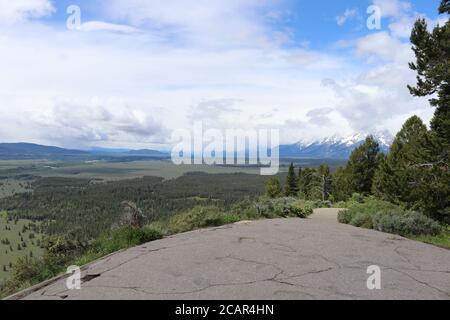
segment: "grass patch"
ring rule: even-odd
[[[197,207],[192,209],[186,213],[179,214],[150,224],[149,227],[158,230],[165,235],[170,235],[194,230],[207,227],[214,227],[234,223],[243,220],[245,216],[245,214],[230,213],[222,212],[219,208],[210,206],[211,207]]]
[[[408,237],[413,240],[419,241],[430,244],[447,249],[450,249],[450,229],[448,226],[445,231],[438,235],[433,236],[429,235],[411,236],[412,237]]]
[[[149,227],[145,227],[141,229],[136,229],[129,227],[125,227],[123,228],[117,229],[105,232],[94,241],[86,253],[85,253],[80,257],[75,260],[75,264],[81,266],[107,255],[121,250],[140,245],[141,244],[160,239],[162,238],[162,233],[155,229]]]

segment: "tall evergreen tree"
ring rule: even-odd
[[[426,145],[428,132],[426,127],[419,117],[414,116],[408,119],[396,136],[391,147],[389,155],[381,161],[379,168],[376,173],[373,186],[374,193],[387,200],[394,202],[411,202],[414,198],[414,193],[417,188],[417,184],[412,181],[419,176],[418,167],[415,166],[427,158]]]
[[[270,179],[269,179],[266,184],[266,188],[265,193],[267,197],[272,198],[276,198],[280,196],[281,196],[282,192],[280,183],[278,179],[279,178],[274,177]]]
[[[322,164],[317,170],[314,176],[314,188],[317,193],[318,193],[318,197],[323,201],[328,200],[329,197],[331,193],[332,179],[330,169],[328,165]]]
[[[420,155],[413,167],[416,187],[409,197],[410,204],[422,209],[431,216],[442,221],[450,222],[450,172],[449,168],[450,162],[450,18],[442,25],[438,25],[430,33],[425,19],[417,19],[411,34],[411,40],[416,58],[416,62],[410,63],[410,68],[417,72],[417,86],[407,86],[413,96],[433,96],[430,100],[431,105],[436,108],[431,124],[431,131],[427,142],[424,148],[420,149],[424,154]],[[439,9],[439,14],[450,15],[450,0],[442,0]],[[407,170],[408,174],[413,170]]]
[[[378,167],[379,159],[379,151],[380,153],[379,145],[373,137],[369,135],[366,139],[364,143],[353,151],[351,155],[345,170],[348,177],[349,188],[352,193],[370,194],[371,193],[374,174]]]
[[[299,171],[298,184],[298,188],[300,197],[304,199],[310,199],[312,195],[313,183],[313,179],[315,170],[311,168],[306,168]]]
[[[352,194],[352,192],[350,184],[348,171],[346,167],[340,167],[336,169],[333,175],[332,182],[332,194],[335,201],[344,201],[348,199]]]
[[[450,19],[448,19],[444,25],[436,27],[429,33],[426,20],[422,18],[417,20],[411,34],[411,40],[416,58],[416,62],[409,63],[411,69],[417,72],[417,82],[416,86],[407,86],[413,96],[426,96],[435,95],[430,101],[431,105],[436,109],[431,125],[432,130],[440,140],[443,145],[441,152],[442,157],[448,162],[449,157],[450,135]],[[450,14],[450,0],[442,0],[439,10],[440,14]]]
[[[285,195],[288,197],[293,197],[298,195],[298,180],[295,172],[295,168],[293,163],[292,162],[289,168],[288,173],[286,180],[285,187]]]
[[[450,199],[450,182],[448,173],[444,168],[434,165],[440,155],[436,152],[440,145],[433,134],[428,131],[425,125],[419,117],[414,116],[407,120],[393,142],[389,155],[381,162],[374,179],[373,190],[376,195],[391,202],[400,203],[414,209],[419,209],[434,218],[443,221],[448,220],[449,214],[448,210]]]

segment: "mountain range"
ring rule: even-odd
[[[159,158],[166,158],[170,155],[167,153],[155,150],[141,149],[143,150],[121,149],[95,148],[88,150],[75,150],[29,143],[0,143],[0,159],[8,160],[23,159],[86,159],[107,159],[113,157],[126,157]]]
[[[126,149],[92,148],[88,150],[74,150],[28,143],[0,143],[0,159],[67,159],[80,158],[107,159],[116,157],[143,158],[169,158],[169,153],[162,151],[147,149],[138,150]],[[355,135],[344,137],[335,136],[320,140],[314,141],[300,141],[294,144],[280,145],[279,148],[280,158],[287,158],[322,159],[347,159],[353,150],[364,142],[367,136],[363,134],[355,134]],[[388,133],[380,133],[373,135],[380,145],[381,152],[387,152],[394,138]]]
[[[345,137],[334,136],[320,140],[312,141],[300,141],[294,144],[280,145],[279,150],[281,158],[299,158],[322,159],[347,159],[350,155],[352,151],[363,143],[368,135],[360,133]],[[387,153],[393,140],[393,136],[386,132],[382,132],[372,135],[379,144],[382,152]]]
[[[0,143],[0,159],[31,159],[50,158],[81,157],[90,155],[86,151],[66,149],[52,146],[45,146],[36,144],[28,143]]]

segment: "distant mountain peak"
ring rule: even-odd
[[[371,134],[357,133],[347,136],[343,136],[336,134],[332,136],[317,140],[300,140],[296,143],[291,145],[284,145],[280,146],[280,156],[285,158],[289,157],[310,158],[327,158],[344,159],[348,158],[352,151],[357,147],[362,144],[369,135],[372,135],[380,145],[380,149],[384,152],[387,152],[393,140],[393,136],[387,131],[383,131]]]

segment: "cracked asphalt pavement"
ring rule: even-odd
[[[177,235],[117,253],[83,268],[81,290],[67,290],[65,277],[20,298],[27,299],[223,299],[227,300],[258,299],[450,299],[450,251],[390,234],[339,224],[336,219],[337,209],[319,209],[308,219],[283,219],[243,222],[232,225],[195,231]],[[366,285],[368,277],[367,268],[372,265],[378,265],[381,269],[381,290],[369,290]]]

